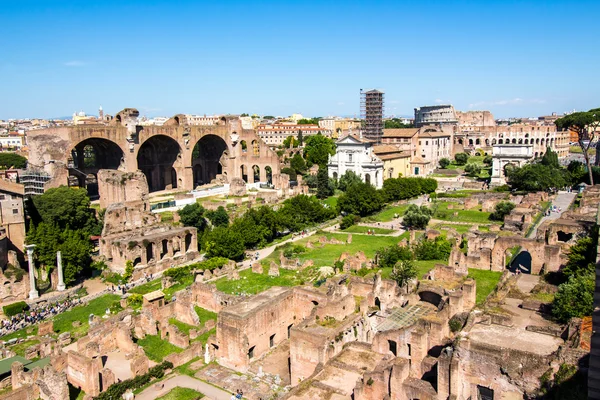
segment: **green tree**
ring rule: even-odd
[[[347,229],[352,226],[356,224],[355,223],[359,222],[361,218],[352,214],[348,214],[342,218],[340,225],[340,229],[344,230]]]
[[[414,256],[412,252],[409,247],[396,245],[392,245],[380,249],[376,252],[376,256],[377,262],[379,267],[384,268],[389,268],[395,266],[398,261],[403,260],[412,260]]]
[[[302,125],[318,125],[319,123],[320,118],[312,118],[308,119],[304,118],[299,120],[298,120],[297,124]]]
[[[297,174],[295,169],[289,167],[285,167],[281,169],[281,173],[283,173],[289,175],[289,179],[292,181],[296,181],[297,177]]]
[[[211,222],[213,226],[225,226],[225,227],[229,225],[229,216],[227,212],[223,206],[219,206],[216,210],[212,210],[206,211],[205,215]]]
[[[515,207],[515,204],[511,202],[507,201],[502,201],[496,204],[494,212],[491,213],[489,218],[492,220],[503,221],[504,221],[504,217],[510,213]]]
[[[457,153],[454,158],[455,158],[455,160],[456,164],[460,165],[464,165],[467,163],[468,159],[468,155],[465,153]]]
[[[451,242],[440,236],[439,236],[432,240],[422,239],[413,247],[413,252],[417,260],[442,260],[447,261],[450,255],[452,248]]]
[[[433,210],[425,206],[420,207],[411,203],[406,210],[403,217],[403,224],[407,227],[413,229],[424,229],[427,225],[433,214]]]
[[[181,223],[185,226],[194,227],[198,230],[199,234],[198,235],[200,238],[200,234],[206,227],[206,221],[204,217],[205,209],[198,203],[195,203],[187,205],[178,211],[180,218]]]
[[[313,164],[322,165],[327,165],[330,155],[334,155],[336,146],[334,141],[320,134],[308,136],[305,141],[304,154],[307,161]]]
[[[415,126],[412,124],[407,124],[403,123],[401,119],[397,118],[391,118],[393,119],[388,119],[384,121],[384,129],[389,129],[408,128],[412,128]]]
[[[74,282],[86,272],[88,272],[91,264],[91,257],[92,245],[87,235],[82,230],[65,230],[62,235],[62,242],[59,247],[62,254],[63,268],[63,273],[65,284],[69,285]],[[56,257],[56,251],[53,256]]]
[[[377,211],[381,210],[384,204],[383,198],[380,192],[375,189],[372,185],[360,182],[362,183],[355,184],[346,192],[341,195],[338,199],[338,206],[341,211],[351,214],[365,216]]]
[[[293,136],[287,136],[282,145],[283,148],[294,148],[298,147],[298,140]]]
[[[483,162],[487,167],[492,166],[493,162],[493,160],[492,156],[488,155],[484,157]]]
[[[587,174],[586,168],[585,168],[584,164],[576,160],[572,160],[567,167],[568,175],[569,180],[571,185],[576,185],[584,181]],[[593,180],[596,181],[596,179]]]
[[[303,158],[300,154],[295,154],[292,158],[290,162],[290,167],[295,170],[296,173],[299,174],[304,173],[306,170],[306,164]]]
[[[560,164],[558,159],[558,155],[549,147],[547,147],[546,151],[541,160],[540,163],[549,167],[556,169],[560,169]]]
[[[361,177],[351,170],[348,170],[339,178],[338,183],[338,189],[342,191],[347,191],[352,185],[362,183],[362,181]]]
[[[324,199],[334,194],[334,188],[328,176],[328,171],[326,166],[320,166],[317,175],[317,194],[316,194],[319,199]]]
[[[595,274],[595,265],[597,250],[597,232],[595,231],[589,235],[581,238],[572,246],[571,246],[567,255],[567,262],[565,266],[561,271],[563,275],[566,279],[573,277],[578,277],[584,275]]]
[[[593,300],[595,283],[594,274],[587,274],[577,277],[572,276],[569,281],[560,285],[558,291],[555,296],[552,305],[552,314],[561,322],[567,323],[571,318],[587,316],[591,315],[593,310]]]
[[[206,235],[205,244],[206,254],[209,258],[216,257],[223,257],[234,260],[240,260],[243,258],[245,249],[242,237],[238,232],[230,228],[216,227]]]
[[[595,133],[600,125],[600,107],[586,112],[578,112],[572,113],[556,120],[555,123],[558,129],[565,130],[569,130],[576,133],[578,137],[578,143],[582,150],[588,172],[590,185],[594,185],[594,181],[592,173],[592,167],[589,156],[589,151],[590,147],[595,140]]]
[[[478,177],[481,172],[481,167],[479,164],[473,163],[467,163],[464,169],[467,174],[472,177]]]
[[[298,132],[297,141],[298,139],[298,144],[301,148],[303,145],[303,134],[301,128]]]
[[[409,284],[410,280],[415,279],[417,275],[417,271],[412,261],[410,260],[401,260],[394,266],[392,271],[389,277],[393,280],[401,287]]]
[[[3,169],[15,168],[18,169],[25,169],[27,165],[27,159],[24,157],[14,153],[6,152],[0,152],[0,166]]]
[[[510,186],[514,189],[528,191],[547,191],[552,188],[558,188],[563,187],[567,184],[565,171],[561,169],[556,169],[540,163],[534,163],[532,164],[527,164],[522,167],[517,167],[506,170]]]
[[[84,230],[89,233],[95,230],[98,224],[94,210],[90,208],[90,202],[85,189],[75,189],[64,186],[47,190],[43,195],[37,196],[32,196],[30,205],[29,213],[35,225],[43,221],[50,224],[56,225],[58,229]]]
[[[439,162],[440,168],[445,169],[450,165],[451,161],[447,158],[443,158],[439,160]]]

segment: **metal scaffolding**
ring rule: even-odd
[[[384,92],[374,89],[364,90],[360,88],[361,100],[361,118],[363,121],[362,133],[364,138],[370,140],[380,143],[383,135],[383,129],[384,125],[383,121],[384,109]]]

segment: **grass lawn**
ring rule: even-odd
[[[179,353],[184,350],[172,344],[165,340],[163,340],[157,335],[146,335],[145,338],[137,340],[137,344],[143,348],[147,356],[152,360],[158,362],[162,362],[163,358],[170,354],[175,353]]]
[[[203,394],[192,389],[179,387],[176,387],[169,392],[169,393],[164,396],[157,398],[157,400],[195,400],[203,398],[204,396]]]
[[[120,295],[106,294],[95,299],[84,305],[76,307],[68,311],[58,315],[53,319],[54,323],[54,331],[58,334],[65,332],[71,332],[71,335],[75,337],[80,337],[85,335],[90,327],[88,321],[90,313],[100,317],[104,315],[107,308],[108,308],[116,301],[120,300]],[[78,321],[82,324],[78,327],[73,327],[72,325],[74,321]]]
[[[202,308],[198,306],[194,306],[195,310],[200,320],[201,324],[204,324],[206,321],[211,320],[217,320],[217,313],[212,312],[208,310]]]
[[[293,271],[280,268],[280,277],[270,276],[266,273],[259,274],[253,273],[251,269],[244,270],[239,273],[241,279],[237,280],[230,280],[226,277],[221,278],[215,282],[217,289],[223,292],[231,294],[242,294],[240,293],[254,294],[262,292],[274,286],[280,286],[287,287],[301,285],[305,283],[308,270],[313,270],[309,268],[300,273]]]
[[[158,290],[160,290],[162,286],[161,281],[161,279],[159,278],[146,283],[140,285],[128,291],[131,293],[141,294],[145,294]]]
[[[573,145],[575,146],[570,146],[569,151],[571,153],[582,154],[583,152],[583,151],[579,145]],[[596,151],[596,150],[594,147],[590,147],[588,151],[588,155],[595,155]]]
[[[24,339],[32,335],[37,335],[37,325],[34,326],[21,329],[14,332],[1,337],[0,336],[0,340],[7,341],[14,338],[20,338]],[[29,328],[31,331],[31,333],[26,332]]]
[[[389,234],[395,231],[391,229],[367,227],[369,226],[366,226],[354,225],[346,229],[342,231],[344,232],[353,233],[367,233],[368,230],[370,230],[376,234]]]
[[[169,322],[169,324],[175,325],[181,332],[189,336],[189,332],[191,329],[195,329],[198,327],[191,325],[187,324],[180,321],[175,318],[170,318],[168,322]]]
[[[372,220],[376,222],[386,222],[394,220],[394,215],[397,214],[401,217],[408,207],[409,204],[400,204],[402,205],[388,207],[378,213],[371,216],[366,219],[368,220]]]
[[[484,270],[474,269],[469,269],[468,277],[473,278],[476,282],[476,303],[479,304],[483,303],[488,296],[497,286],[501,276],[503,272],[495,271]]]
[[[485,224],[495,223],[489,219],[490,213],[477,210],[473,209],[469,210],[452,209],[448,209],[449,202],[436,202],[437,209],[433,218],[436,219],[452,221],[469,222]],[[455,211],[458,215],[454,216]]]
[[[25,355],[25,350],[29,347],[36,344],[40,343],[40,341],[35,339],[31,340],[27,340],[10,347],[10,350],[14,351],[16,354],[24,357]]]

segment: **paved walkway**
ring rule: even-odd
[[[232,394],[209,384],[186,375],[178,375],[161,382],[164,386],[160,389],[155,388],[155,385],[152,385],[139,394],[135,396],[135,400],[153,400],[166,394],[176,387],[189,388],[200,392],[206,396],[202,399],[211,400],[230,400]]]
[[[532,238],[536,237],[538,228],[544,221],[549,220],[554,220],[560,218],[563,212],[567,210],[574,199],[577,195],[577,192],[570,192],[560,191],[557,195],[552,204],[561,209],[561,212],[551,212],[549,216],[544,216],[539,222],[532,230],[528,237]]]

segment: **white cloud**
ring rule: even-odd
[[[524,99],[516,97],[517,98],[492,101],[482,101],[469,104],[469,108],[472,108],[486,106],[501,106],[507,105],[530,104],[543,104],[547,101],[543,99]]]
[[[79,60],[73,60],[64,63],[64,66],[71,67],[82,67],[87,65],[88,64],[84,62]]]

